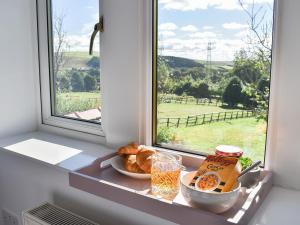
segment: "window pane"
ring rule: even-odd
[[[101,106],[100,83],[99,34],[96,36],[94,44],[94,52],[93,56],[89,56],[89,47],[90,37],[94,29],[94,25],[99,21],[99,0],[52,0],[52,11],[51,15],[52,21],[52,69],[52,115],[100,123],[101,121]]]
[[[232,145],[241,147],[244,151],[244,155],[255,160],[264,160],[267,126],[271,62],[273,18],[273,0],[248,1],[244,0],[227,0],[217,1],[199,0],[195,1],[183,0],[158,0],[157,36],[158,42],[156,51],[157,61],[157,106],[156,113],[157,117],[156,144],[172,148],[190,150],[200,152],[213,153],[217,145]]]

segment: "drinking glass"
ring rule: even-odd
[[[158,197],[161,197],[166,199],[171,200],[175,198],[179,191],[180,183],[180,174],[183,167],[181,164],[182,159],[181,156],[165,153],[156,153],[152,158],[151,181],[151,190],[154,195]]]

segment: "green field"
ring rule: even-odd
[[[205,105],[187,104],[167,103],[162,103],[158,105],[158,118],[166,118],[170,117],[174,118],[179,117],[184,117],[202,114],[207,113],[220,112],[231,111],[235,111],[237,110],[230,109],[230,110],[216,106],[212,105]]]
[[[65,64],[63,65],[63,69],[69,69],[74,68],[78,69],[87,67],[87,62],[94,56],[99,56],[99,53],[94,52],[93,56],[91,56],[87,53],[89,52],[66,52],[65,55]]]
[[[56,104],[57,108],[56,109],[56,113],[60,115],[64,115],[75,112],[80,112],[88,110],[97,108],[101,106],[101,96],[99,92],[69,92],[65,93],[58,93],[56,97]]]
[[[266,135],[265,136],[266,126],[264,121],[257,122],[256,118],[246,118],[244,119],[240,119],[228,121],[224,121],[215,123],[208,124],[192,127],[186,127],[173,129],[176,135],[176,137],[179,141],[183,140],[181,144],[185,145],[184,146],[197,151],[201,151],[209,153],[213,153],[216,146],[223,144],[229,145],[233,145],[241,147],[244,151],[246,156],[250,157],[255,160],[263,160],[264,154]]]
[[[259,121],[255,118],[245,118],[233,120],[224,121],[190,127],[170,128],[171,132],[175,135],[176,141],[190,149],[209,153],[213,153],[216,146],[223,144],[239,146],[244,150],[246,156],[250,157],[255,160],[263,160],[265,147],[266,135],[266,123],[263,121]],[[189,116],[207,113],[233,111],[235,110],[222,108],[217,106],[187,104],[163,103],[158,105],[158,118],[167,118],[169,117],[174,118],[179,117],[184,118]]]

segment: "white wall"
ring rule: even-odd
[[[17,214],[20,219],[22,210],[36,206],[45,201],[49,201],[59,205],[83,216],[105,225],[114,225],[118,224],[127,225],[151,225],[155,224],[166,225],[172,225],[172,223],[154,217],[106,200],[73,188],[69,187],[68,182],[68,174],[35,162],[21,158],[5,153],[0,153],[0,209],[3,207]]]
[[[270,153],[270,162],[271,168],[274,172],[275,176],[275,184],[300,190],[300,181],[299,177],[300,165],[300,140],[299,136],[300,126],[300,122],[299,118],[300,112],[300,74],[299,70],[300,48],[300,29],[299,25],[300,17],[300,1],[296,0],[279,0],[279,10],[277,44],[278,49],[275,60],[274,80],[273,93],[273,107],[274,113],[272,121],[273,134],[276,134],[271,138]]]
[[[36,47],[35,40],[35,35],[32,31],[32,27],[34,24],[32,22],[31,5],[32,0],[1,0],[0,3],[0,64],[0,137],[8,136],[17,133],[35,130],[37,126],[36,113],[36,105],[35,90],[33,76],[36,72],[34,69],[35,64],[33,54]]]

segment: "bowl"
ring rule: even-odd
[[[190,172],[181,177],[181,190],[182,194],[185,199],[189,204],[211,212],[216,213],[222,213],[228,210],[237,202],[239,195],[241,187],[241,183],[239,182],[233,190],[229,192],[218,193],[214,192],[207,192],[199,190],[197,190],[194,188],[189,186],[189,182],[191,181],[194,176],[196,172],[194,171],[195,172]]]
[[[241,177],[240,176],[239,180],[241,183],[242,187],[250,188],[257,185],[260,179],[260,175],[261,169],[258,167],[250,171]]]

